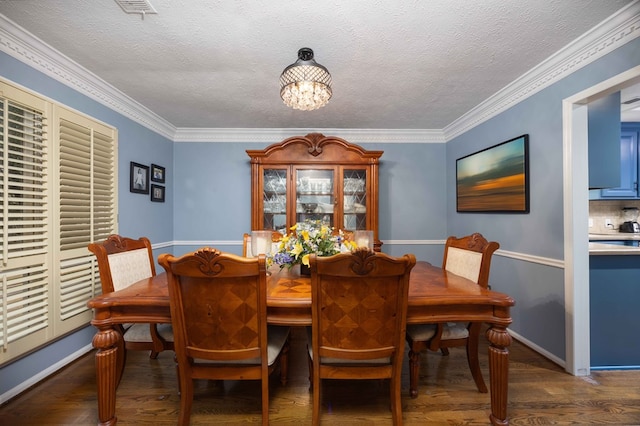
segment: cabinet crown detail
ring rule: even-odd
[[[251,163],[261,163],[265,161],[272,163],[277,162],[290,163],[294,160],[299,161],[313,161],[317,164],[324,162],[332,164],[337,162],[344,163],[355,162],[361,164],[365,158],[367,163],[377,163],[384,151],[368,151],[357,145],[340,138],[332,136],[325,136],[320,133],[310,133],[305,136],[296,136],[288,138],[278,143],[273,144],[263,150],[246,150],[247,154],[251,157]],[[335,158],[337,154],[346,156],[343,158]]]

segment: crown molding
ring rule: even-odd
[[[636,0],[572,42],[495,94],[447,126],[443,130],[446,140],[448,141],[468,131],[565,77],[640,36],[640,1]]]
[[[442,129],[297,129],[293,128],[271,129],[224,128],[178,128],[53,48],[0,14],[0,50],[149,129],[175,142],[250,142],[273,143],[288,137],[311,132],[319,132],[329,135],[337,134],[355,143],[444,143],[468,131],[563,78],[636,38],[640,35],[640,0],[636,0],[574,41],[510,84]]]
[[[100,78],[100,77],[75,62],[1,14],[0,15],[0,50],[9,55],[54,79],[161,135],[173,140],[176,129],[173,125]]]
[[[444,133],[440,130],[414,129],[358,129],[318,128],[287,128],[283,129],[265,128],[242,129],[234,128],[178,128],[173,142],[249,142],[272,143],[279,142],[286,138],[311,133],[321,133],[325,135],[337,135],[348,140],[353,143],[361,144],[366,143],[445,143]]]

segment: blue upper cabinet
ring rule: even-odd
[[[638,143],[640,131],[640,123],[623,123],[620,140],[620,163],[621,167],[620,172],[620,186],[601,190],[601,198],[636,199],[640,198],[640,192],[638,182],[639,177],[638,170],[639,159],[638,152]]]
[[[621,175],[620,138],[621,134],[620,121],[621,102],[620,104],[620,91],[588,103],[588,117],[589,189],[616,188],[621,185],[620,179]]]

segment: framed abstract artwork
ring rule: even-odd
[[[529,158],[528,146],[529,136],[525,134],[456,160],[456,208],[458,212],[525,213],[529,213]]]

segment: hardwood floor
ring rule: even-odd
[[[509,414],[512,425],[640,425],[640,371],[618,371],[596,372],[585,378],[573,377],[551,362],[514,340],[511,349],[509,387]],[[403,416],[405,425],[488,425],[489,395],[478,393],[468,368],[464,349],[454,348],[448,358],[436,353],[423,353],[422,357],[419,396],[412,400],[408,394],[408,362],[406,356],[403,368]],[[93,425],[97,423],[97,409],[93,351],[55,375],[0,407],[0,425]],[[157,360],[149,360],[146,353],[130,350],[124,377],[118,390],[117,403],[118,424],[174,425],[177,421],[179,402],[172,351],[161,353]],[[322,417],[323,424],[358,425],[391,424],[387,383],[380,381],[327,381],[324,385]],[[260,422],[260,390],[256,381],[226,382],[222,385],[203,381],[197,384],[191,420],[192,425],[226,425]],[[303,329],[294,329],[290,367],[289,382],[285,388],[281,386],[276,376],[272,376],[270,391],[270,423],[274,425],[286,424],[307,425],[311,423],[311,407],[306,356],[306,336]],[[480,353],[485,378],[488,384],[487,343],[482,338]]]

